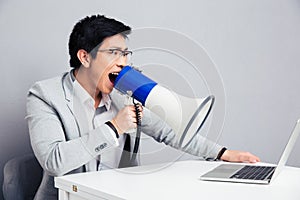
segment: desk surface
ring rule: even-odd
[[[300,199],[300,168],[289,167],[285,167],[275,180],[269,185],[262,185],[203,181],[199,180],[199,176],[210,170],[220,163],[216,162],[196,161],[181,161],[172,163],[120,169],[109,170],[98,172],[91,172],[69,175],[55,178],[55,186],[61,190],[71,194],[75,194],[88,199],[152,199],[209,199],[263,199],[283,199],[285,200]]]

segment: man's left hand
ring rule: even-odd
[[[248,152],[239,151],[233,150],[226,150],[221,157],[221,160],[225,161],[234,162],[244,162],[253,163],[260,162],[260,159],[256,156]]]

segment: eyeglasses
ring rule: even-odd
[[[123,56],[124,57],[128,58],[127,59],[127,63],[129,61],[132,55],[132,51],[124,50],[125,51],[118,49],[99,49],[98,52],[107,52],[109,56],[113,59],[118,59]]]

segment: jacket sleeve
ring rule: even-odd
[[[84,135],[80,136],[79,131],[73,131],[78,129],[77,128],[70,130],[60,113],[58,108],[52,103],[47,93],[42,90],[39,84],[35,84],[29,91],[27,99],[27,113],[26,120],[27,118],[31,144],[34,152],[39,162],[43,168],[49,175],[56,176],[63,175],[85,164],[107,150],[118,145],[110,132],[111,131],[108,126],[104,124]],[[71,134],[79,136],[72,138],[68,138]]]
[[[164,143],[172,147],[190,154],[208,159],[208,158],[215,159],[220,151],[223,147],[212,141],[198,134],[193,138],[189,145],[183,148],[179,146],[176,136],[172,129],[162,120],[156,115],[150,111],[144,108],[144,116],[142,120],[142,129],[144,133],[150,136],[156,140],[156,141]]]

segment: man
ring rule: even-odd
[[[132,28],[118,21],[99,15],[83,18],[75,25],[69,39],[70,66],[74,69],[61,76],[35,83],[29,91],[27,106],[27,114],[31,143],[34,153],[44,170],[43,180],[34,199],[57,199],[57,191],[54,187],[54,176],[119,167],[126,158],[123,150],[133,145],[134,141],[130,142],[130,136],[124,133],[137,126],[135,109],[133,105],[124,106],[124,97],[113,91],[115,77],[127,63],[132,52],[127,49],[126,39]],[[235,162],[258,162],[259,158],[246,152],[227,150],[223,147],[207,140],[200,136],[196,136],[188,147],[184,151],[200,157],[206,155],[207,158],[218,159]],[[148,110],[139,106],[140,115],[142,119],[141,128],[143,132],[157,140],[178,149],[178,145],[175,140],[175,135],[167,125]],[[132,164],[138,164],[138,160],[135,160]]]

